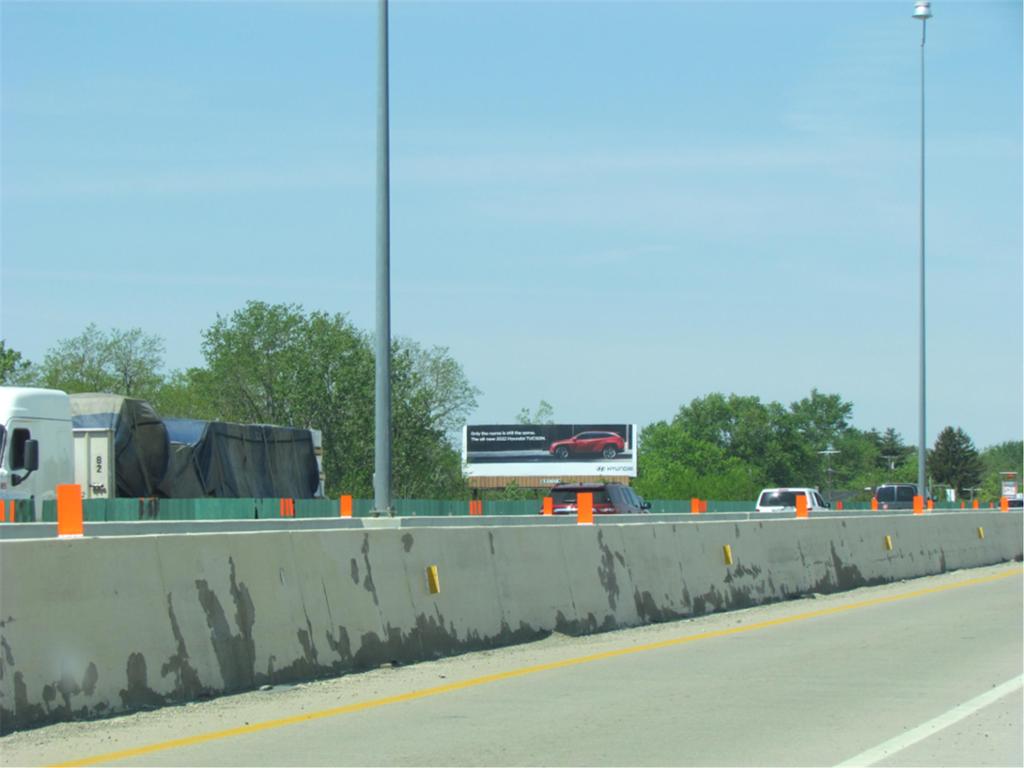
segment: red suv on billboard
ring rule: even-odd
[[[625,440],[615,432],[589,431],[580,433],[568,439],[554,442],[549,447],[549,452],[560,459],[567,459],[571,456],[585,454],[599,454],[606,459],[611,459],[625,449]]]

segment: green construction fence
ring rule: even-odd
[[[282,517],[282,509],[294,511],[294,518],[331,518],[341,516],[339,499],[298,499],[286,506],[281,499],[230,498],[165,499],[155,498],[115,498],[83,500],[83,519],[87,522],[144,521],[275,519]],[[397,516],[425,516],[440,517],[469,515],[469,500],[396,499],[393,503]],[[517,501],[487,500],[482,503],[483,516],[526,516],[539,514],[541,510],[540,500],[521,500]],[[6,501],[6,522],[33,522],[33,506],[29,500]],[[732,501],[706,500],[706,513],[751,512],[754,508],[754,501]],[[691,499],[678,500],[652,500],[650,512],[656,514],[690,514]],[[367,517],[373,514],[373,499],[353,499],[353,517]],[[50,500],[43,503],[43,522],[56,522],[56,501]],[[851,511],[871,509],[867,501],[845,504],[845,509]],[[943,502],[935,503],[935,508],[941,510],[961,509],[960,502]]]

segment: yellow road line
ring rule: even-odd
[[[97,765],[167,750],[284,727],[295,724],[364,711],[399,703],[407,702],[542,672],[560,669],[637,653],[661,649],[764,629],[952,590],[964,587],[988,583],[1024,573],[1024,568],[1014,568],[1005,572],[917,590],[896,595],[885,596],[784,617],[614,650],[506,671],[396,695],[258,723],[161,742],[145,746],[107,753],[61,764],[57,767]]]

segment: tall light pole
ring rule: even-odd
[[[916,0],[913,18],[918,19],[922,22],[922,32],[920,48],[920,69],[921,77],[920,110],[920,235],[919,277],[920,293],[919,338],[919,427],[918,470],[918,493],[927,499],[926,480],[926,378],[925,325],[925,53],[926,27],[928,19],[932,17],[929,0]]]
[[[389,114],[388,61],[388,0],[378,0],[378,102],[377,125],[377,221],[376,294],[375,437],[374,514],[391,516],[391,451],[390,300],[389,192]]]

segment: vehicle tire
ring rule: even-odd
[[[556,457],[563,460],[569,458],[569,449],[565,446],[559,446],[555,452]]]
[[[611,459],[615,457],[617,453],[616,448],[612,445],[606,445],[602,451],[602,456],[606,459]]]

